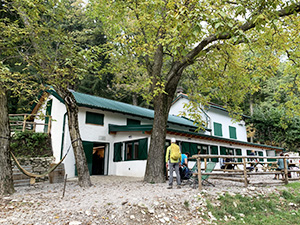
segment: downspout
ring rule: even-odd
[[[65,132],[65,124],[67,113],[67,112],[64,114],[63,121],[62,136],[61,146],[60,161],[62,159],[63,155],[64,141],[65,134],[64,136]]]
[[[206,122],[209,127],[207,128],[211,129],[210,134],[211,136],[212,134],[212,128],[211,119],[207,113],[200,107],[199,107],[202,112],[203,112],[206,117]]]

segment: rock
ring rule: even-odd
[[[165,223],[166,221],[162,218],[158,220],[162,223]]]
[[[72,221],[68,224],[71,225],[81,225],[83,223],[79,221]]]
[[[130,215],[130,219],[132,220],[136,218],[135,217],[134,215]]]
[[[155,212],[154,209],[149,209],[149,213],[152,214],[156,213]]]
[[[169,217],[164,217],[163,219],[167,222],[171,221],[170,220]]]
[[[248,190],[252,191],[256,190],[256,188],[252,186],[247,188],[249,189]]]

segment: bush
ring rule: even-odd
[[[11,143],[10,147],[12,152],[18,157],[44,157],[51,156],[53,155],[52,150],[51,143],[51,139],[49,135],[45,133],[38,133],[27,131],[23,132],[17,132],[13,135],[11,139]]]

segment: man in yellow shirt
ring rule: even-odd
[[[169,180],[169,184],[168,189],[172,189],[173,187],[173,173],[175,167],[176,178],[177,184],[177,188],[181,188],[181,180],[179,172],[179,168],[181,160],[181,154],[179,146],[176,144],[176,140],[177,139],[173,138],[171,140],[171,145],[167,148],[166,157],[166,164],[167,170],[169,166],[169,174],[170,172]],[[171,154],[173,155],[174,152],[178,152],[179,151],[178,159],[173,159],[171,158]],[[171,152],[174,151],[173,153]]]

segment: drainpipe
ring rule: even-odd
[[[62,135],[61,147],[60,160],[62,159],[63,155],[64,141],[65,134],[64,136],[65,132],[65,124],[67,113],[65,113],[63,118],[63,122]]]

